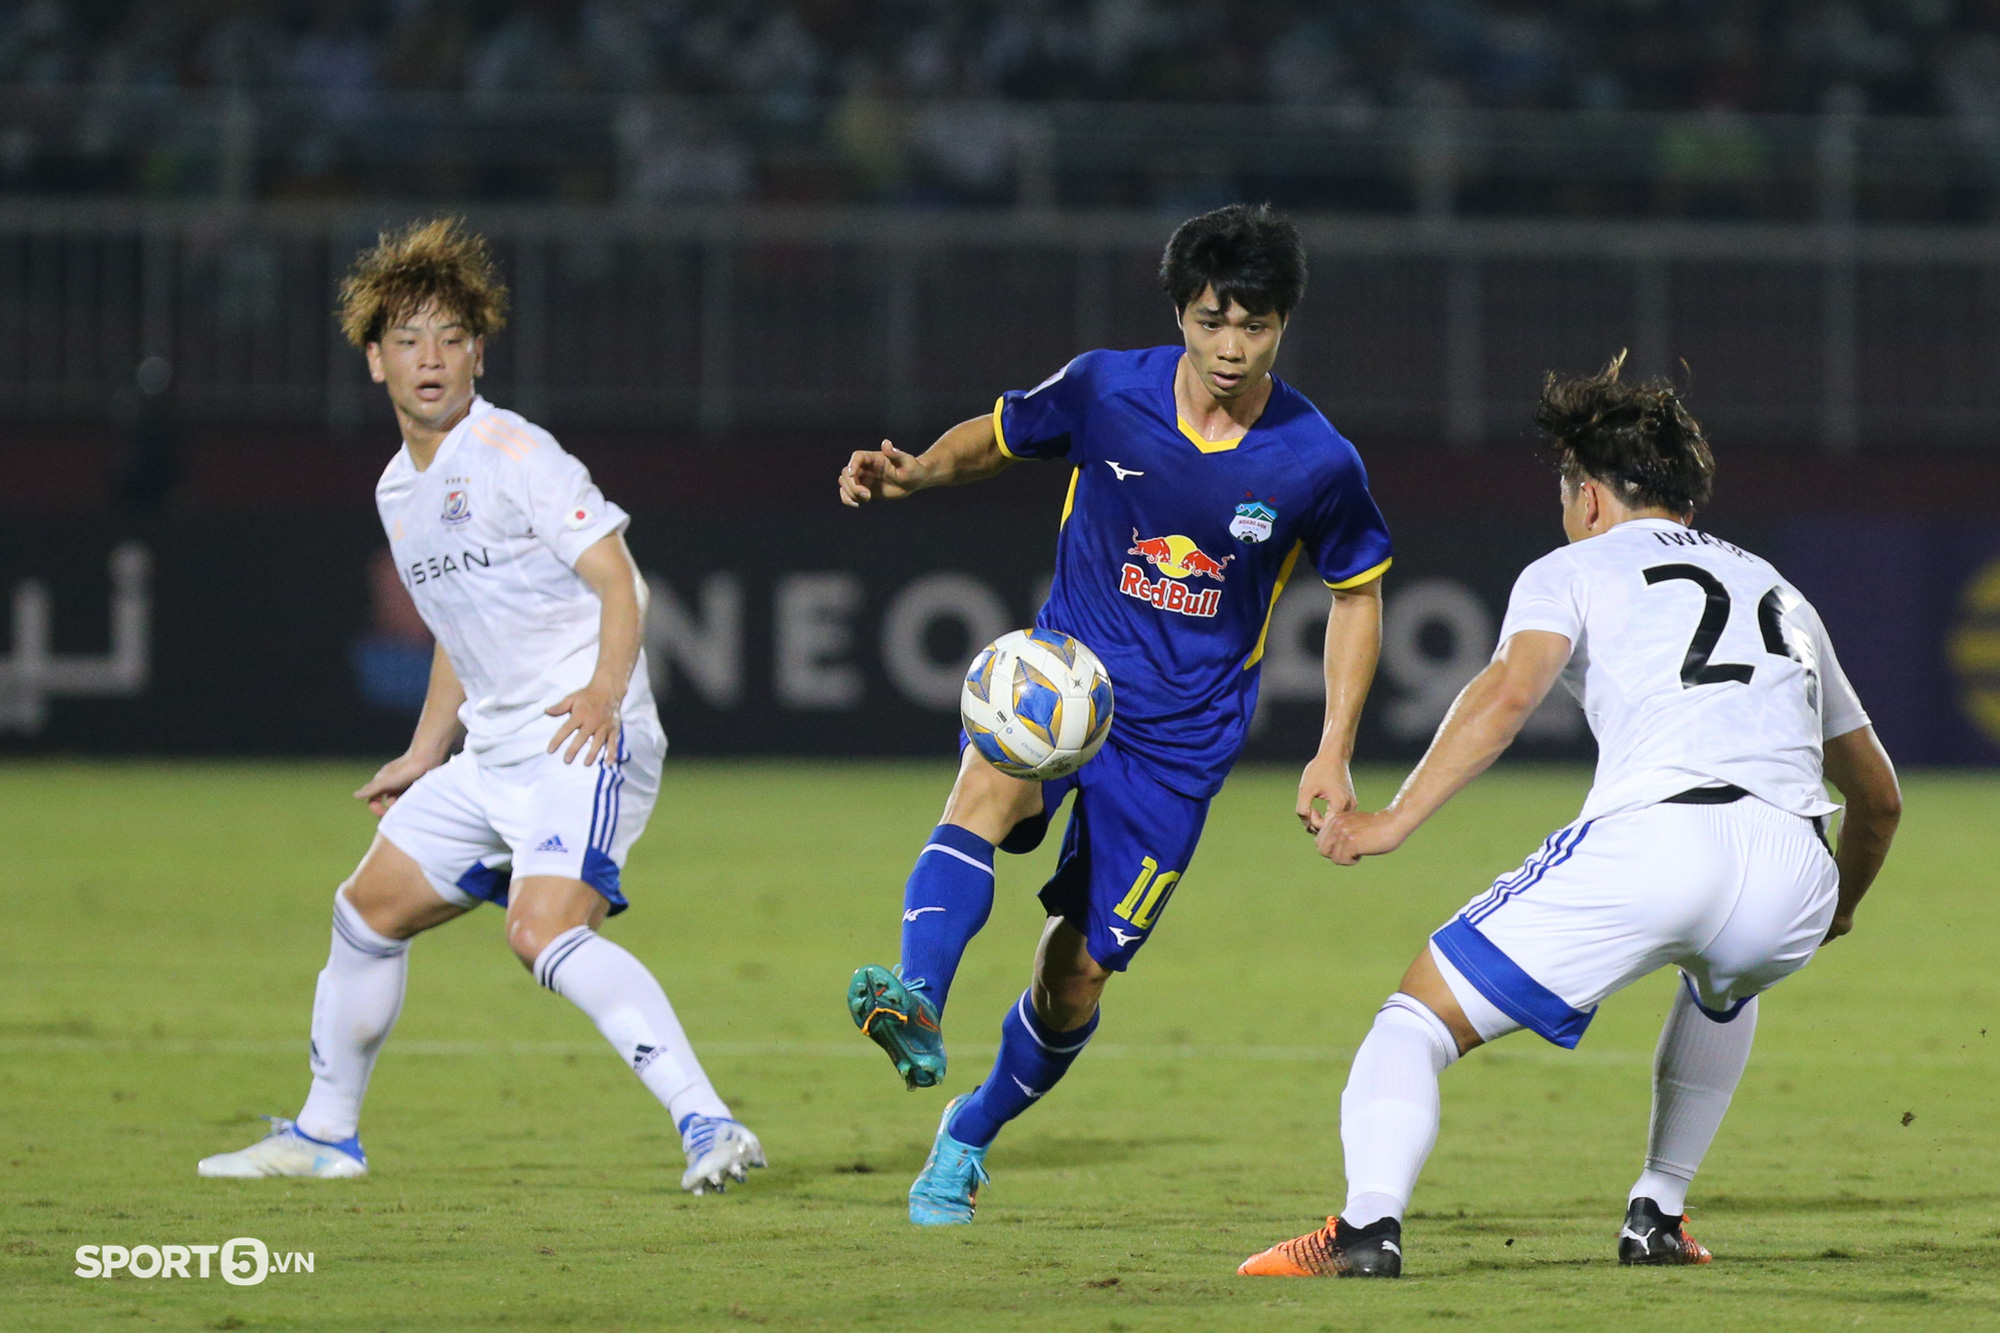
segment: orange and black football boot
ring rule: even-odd
[[[1686,1232],[1684,1216],[1664,1214],[1650,1198],[1632,1200],[1619,1235],[1618,1256],[1620,1264],[1653,1266],[1707,1264],[1713,1260],[1711,1252]]]
[[[1244,1261],[1237,1273],[1250,1276],[1395,1278],[1401,1275],[1402,1255],[1399,1219],[1384,1218],[1359,1229],[1333,1216],[1322,1229],[1276,1245]]]

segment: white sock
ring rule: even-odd
[[[1684,1214],[1687,1191],[1721,1123],[1748,1060],[1757,1023],[1758,999],[1752,998],[1729,1022],[1716,1022],[1700,1011],[1683,983],[1665,1021],[1655,1058],[1654,1096],[1645,1169],[1627,1199],[1650,1198],[1666,1215]]]
[[[658,1100],[668,1108],[677,1126],[689,1114],[728,1117],[729,1111],[714,1090],[691,1047],[669,1001],[656,979],[636,957],[584,925],[560,934],[543,949],[534,966],[535,980],[580,1007]]]
[[[1357,1052],[1341,1100],[1341,1128],[1348,1192],[1340,1217],[1359,1228],[1385,1217],[1402,1218],[1418,1175],[1435,1142],[1440,1117],[1439,1074],[1458,1058],[1457,1044],[1446,1024],[1426,1006],[1410,996],[1394,994],[1377,1014],[1373,1026]]]
[[[397,1020],[406,989],[409,941],[387,938],[371,928],[340,891],[335,894],[332,935],[328,961],[318,977],[311,1023],[312,1088],[295,1122],[306,1135],[328,1142],[339,1142],[356,1135],[361,1106],[377,1056]]]

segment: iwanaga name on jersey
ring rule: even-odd
[[[376,487],[378,509],[402,583],[449,658],[467,697],[459,715],[467,731],[466,749],[489,763],[512,763],[542,753],[561,720],[545,715],[546,708],[588,683],[596,667],[602,604],[572,566],[590,545],[628,526],[627,514],[604,498],[581,462],[563,450],[549,433],[476,396],[467,417],[445,437],[428,467],[418,471],[405,446],[391,461]],[[623,708],[627,719],[657,727],[644,661],[635,668]]]
[[[1059,533],[1054,583],[1036,623],[1077,637],[1102,659],[1117,691],[1112,740],[1147,761],[1170,788],[1199,799],[1216,793],[1239,751],[1255,702],[1264,638],[1275,603],[1302,554],[1330,587],[1352,588],[1375,578],[1391,563],[1390,539],[1356,451],[1301,394],[1274,378],[1269,404],[1247,434],[1237,441],[1205,441],[1179,416],[1173,384],[1182,348],[1086,352],[1034,390],[1003,394],[993,412],[1002,451],[1015,458],[1061,458],[1076,466]]]
[[[1833,812],[1822,783],[1824,741],[1867,725],[1868,719],[1842,671],[1817,611],[1765,560],[1725,541],[1666,519],[1633,520],[1544,556],[1525,569],[1514,586],[1499,643],[1524,630],[1546,630],[1569,638],[1573,651],[1561,678],[1583,707],[1600,752],[1594,783],[1580,817],[1590,819],[1654,803],[1696,785],[1732,784],[1779,808],[1807,817]]]

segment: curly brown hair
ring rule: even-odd
[[[1565,481],[1572,485],[1587,476],[1613,488],[1627,505],[1636,508],[1661,508],[1686,517],[1712,497],[1715,463],[1700,424],[1688,413],[1674,384],[1660,376],[1631,384],[1620,379],[1627,352],[1621,350],[1599,373],[1563,379],[1551,372],[1546,376],[1535,423],[1545,434],[1544,444]]]
[[[498,331],[505,323],[509,296],[494,266],[486,238],[465,229],[460,218],[437,218],[413,222],[399,232],[381,232],[377,245],[361,253],[341,284],[338,315],[343,335],[358,349],[378,340],[389,323],[431,305],[451,313],[477,338]]]

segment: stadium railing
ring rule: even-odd
[[[1314,283],[1280,367],[1357,434],[1473,446],[1517,437],[1544,370],[1589,368],[1626,346],[1636,369],[1684,374],[1710,424],[1741,439],[1842,451],[1994,444],[2000,414],[2000,230],[1867,226],[1839,218],[1811,225],[1306,218]],[[1175,328],[1152,274],[1171,214],[801,208],[675,208],[479,207],[463,211],[493,239],[514,293],[513,324],[488,357],[492,392],[551,424],[642,425],[714,433],[858,426],[909,433],[980,409],[1000,387],[1035,383],[1079,349],[1171,341]],[[18,418],[99,419],[142,362],[170,366],[174,410],[189,421],[352,424],[374,392],[329,314],[339,274],[381,228],[430,211],[405,205],[184,203],[0,198],[0,410]]]

